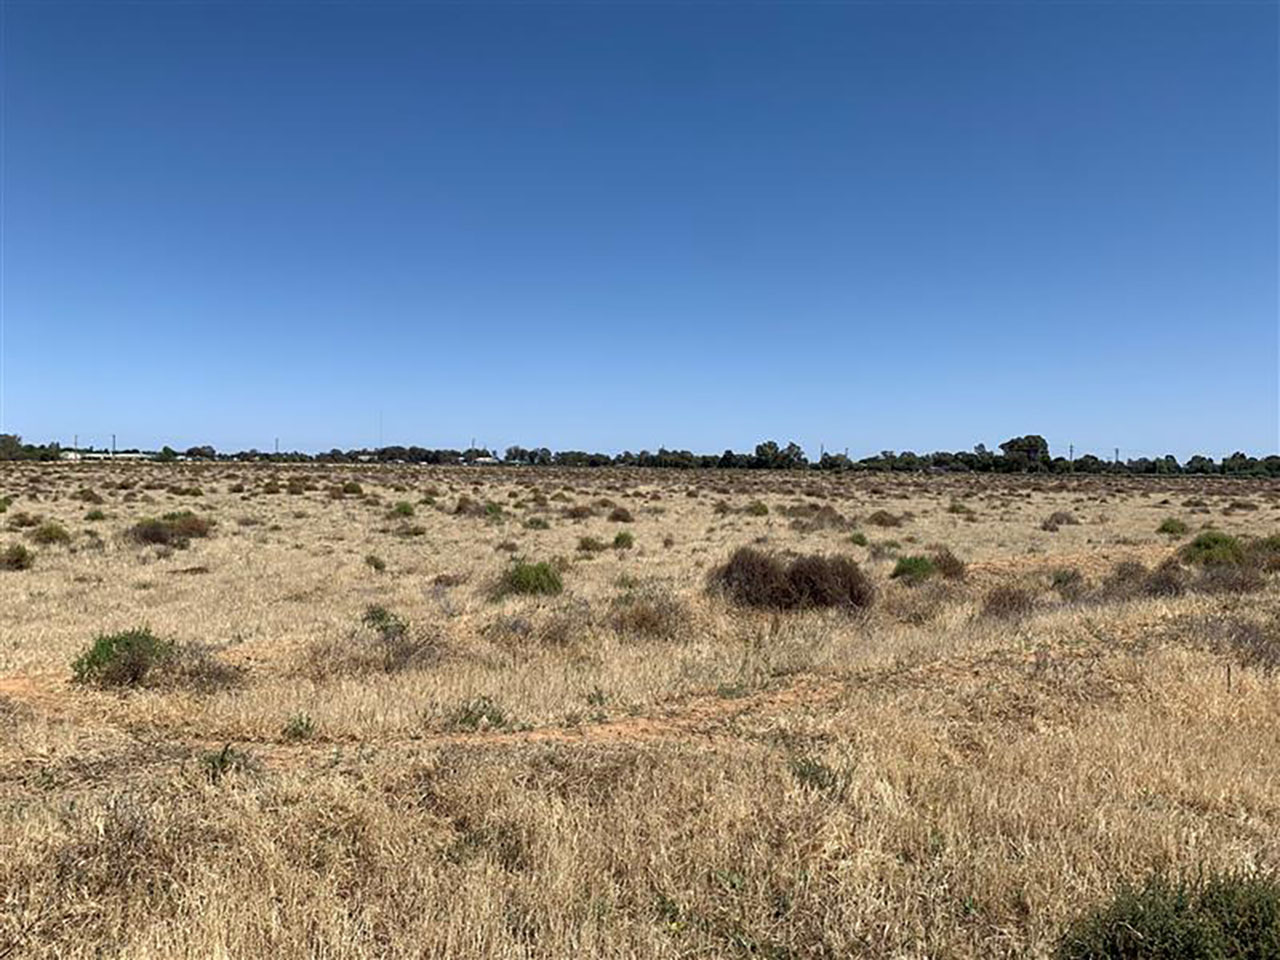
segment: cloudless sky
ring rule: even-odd
[[[963,449],[1029,432],[1107,456],[1278,450],[1278,5],[1272,2],[735,3],[4,2],[4,427],[31,440],[175,447],[318,449],[395,443],[462,447],[471,442],[596,449],[749,449],[766,437],[865,456],[883,449]]]

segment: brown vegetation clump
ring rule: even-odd
[[[868,516],[866,522],[875,526],[884,527],[898,527],[902,525],[902,518],[894,514],[884,510],[877,510]]]
[[[788,563],[776,556],[748,547],[739,547],[726,563],[712,572],[708,584],[737,605],[782,610],[827,607],[867,608],[873,602],[875,591],[870,581],[853,560],[847,557],[814,555],[797,557]]]
[[[1034,598],[1030,591],[1023,587],[1008,585],[1002,585],[991,589],[984,598],[981,609],[981,615],[988,618],[1005,619],[1018,619],[1028,616],[1034,608]]]
[[[188,510],[164,515],[158,519],[150,518],[141,520],[126,531],[126,537],[137,543],[185,548],[191,539],[208,537],[214,525],[214,521],[200,517]]]
[[[849,520],[828,504],[805,503],[786,507],[781,510],[782,514],[791,518],[791,527],[802,532],[807,532],[825,529],[833,529],[840,530],[849,528],[851,524]]]
[[[634,518],[631,512],[626,507],[617,506],[612,509],[608,516],[608,520],[612,522],[623,523],[629,523],[633,522]]]
[[[651,588],[629,592],[618,598],[610,615],[610,623],[619,634],[631,637],[667,641],[676,641],[686,636],[690,626],[691,612],[688,604],[659,589]]]
[[[953,553],[948,547],[943,546],[936,549],[931,557],[932,562],[938,573],[947,580],[963,580],[967,574],[967,564]]]
[[[1074,525],[1078,525],[1079,521],[1073,514],[1067,511],[1055,511],[1044,520],[1041,525],[1041,529],[1047,532],[1056,532],[1061,526]]]

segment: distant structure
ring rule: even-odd
[[[64,461],[104,461],[119,460],[138,461],[154,459],[154,455],[138,452],[87,451],[65,450],[60,453],[60,459]]]

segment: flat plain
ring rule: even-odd
[[[1121,884],[1157,870],[1266,869],[1280,865],[1280,548],[1280,482],[1186,477],[899,475],[850,473],[105,463],[0,465],[0,546],[13,569],[0,570],[0,957],[1049,957],[1066,923]],[[782,608],[744,604],[714,586],[714,573],[742,546],[773,558],[848,556],[875,587],[870,604]],[[97,639],[144,628],[162,644],[153,667],[108,677],[80,659]],[[1187,548],[1204,529],[1227,533],[1260,559],[1250,564],[1205,562]]]

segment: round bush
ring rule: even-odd
[[[1055,953],[1056,960],[1273,960],[1280,955],[1280,885],[1273,877],[1228,873],[1187,880],[1154,875],[1141,886],[1123,885],[1110,901],[1089,911],[1072,923],[1062,935]]]

